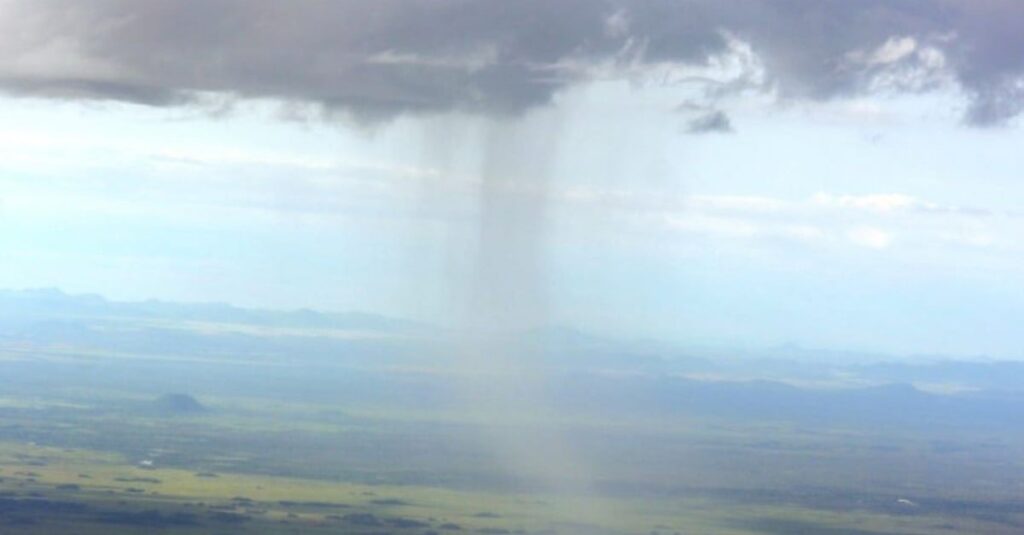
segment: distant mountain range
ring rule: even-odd
[[[0,316],[67,318],[83,317],[92,318],[157,319],[282,327],[391,331],[422,329],[423,325],[412,321],[359,312],[321,312],[308,309],[285,311],[242,308],[223,303],[180,303],[151,300],[139,302],[124,302],[110,301],[96,294],[71,295],[54,288],[25,290],[0,290]]]
[[[795,346],[742,351],[689,349],[651,341],[637,342],[605,338],[562,327],[548,327],[526,332],[508,333],[498,340],[506,350],[555,376],[576,377],[564,387],[581,392],[575,399],[586,399],[586,393],[610,389],[605,397],[613,397],[613,391],[630,385],[636,389],[617,406],[627,406],[632,398],[650,406],[685,404],[686,395],[722,396],[721,410],[742,405],[741,399],[751,400],[746,411],[761,411],[758,399],[774,399],[791,408],[818,404],[814,391],[842,389],[861,391],[866,398],[909,406],[939,394],[968,399],[1024,400],[1024,362],[943,359],[911,360],[874,354],[859,360],[854,353],[820,352]],[[453,347],[443,329],[411,321],[358,312],[336,313],[307,310],[280,311],[247,309],[220,303],[194,304],[155,301],[115,302],[96,295],[70,295],[55,289],[0,291],[0,347],[36,350],[84,351],[93,354],[182,355],[215,359],[286,359],[290,362],[379,369],[391,367],[442,368]],[[854,407],[864,404],[857,395],[833,398]]]

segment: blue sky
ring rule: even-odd
[[[53,32],[47,13],[37,14],[18,38],[0,44],[0,287],[53,287],[131,300],[223,301],[245,306],[363,310],[451,325],[461,322],[486,200],[481,174],[500,176],[499,193],[534,206],[504,223],[511,243],[518,233],[540,236],[506,249],[530,255],[538,273],[512,276],[507,283],[541,286],[533,309],[543,321],[619,336],[750,347],[790,343],[845,350],[1024,357],[1018,319],[1024,311],[1023,133],[1017,124],[1017,86],[961,63],[956,47],[985,54],[978,33],[920,9],[932,30],[885,28],[821,45],[835,69],[822,73],[779,36],[764,36],[725,12],[713,14],[737,29],[700,33],[706,58],[694,61],[684,39],[655,54],[655,21],[635,6],[596,14],[602,43],[585,55],[574,48],[552,61],[547,52],[495,44],[484,33],[525,30],[484,26],[471,43],[455,46],[427,30],[422,44],[394,38],[362,59],[362,67],[468,72],[460,85],[428,76],[411,96],[366,72],[350,77],[351,57],[330,54],[263,74],[266,42],[258,35],[238,47],[214,38],[221,63],[205,64],[208,48],[177,72],[175,60],[190,58],[173,31],[138,44],[164,59],[160,71],[129,47],[110,48],[108,41],[142,34]],[[518,77],[518,55],[547,62],[537,72],[560,73],[555,82]],[[38,8],[32,3],[12,2],[0,8],[0,29]],[[472,78],[492,67],[512,69],[497,80]],[[382,94],[395,97],[369,107],[365,98]],[[140,25],[163,21],[139,13]],[[310,95],[338,91],[333,101]]]
[[[623,336],[649,336],[680,341],[755,346],[791,342],[812,346],[911,353],[930,352],[1016,356],[1020,337],[1015,320],[1024,308],[1020,206],[1021,133],[1013,126],[990,131],[966,128],[957,121],[956,95],[851,100],[785,108],[752,102],[734,116],[735,133],[694,136],[685,133],[665,88],[639,89],[622,83],[576,89],[560,98],[568,104],[537,111],[522,122],[558,123],[560,141],[550,174],[544,260],[552,321]],[[44,100],[2,100],[3,182],[0,285],[15,288],[50,286],[126,299],[218,300],[250,306],[356,309],[450,323],[456,311],[452,298],[468,265],[456,257],[470,254],[452,237],[473,224],[474,182],[460,161],[475,158],[474,131],[483,120],[471,117],[402,119],[368,129],[352,125],[282,120],[275,102],[249,102],[226,117],[121,104],[58,103]],[[462,133],[448,169],[439,169],[430,137],[439,128]]]

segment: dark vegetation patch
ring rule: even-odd
[[[381,520],[375,515],[371,513],[351,513],[343,516],[342,520],[350,524],[358,526],[381,526],[382,524]]]
[[[1021,525],[1017,517],[1024,515],[1024,500],[968,500],[949,498],[929,498],[913,497],[884,493],[859,492],[826,488],[808,487],[790,490],[720,489],[697,491],[701,494],[709,495],[719,500],[740,505],[797,506],[813,509],[846,512],[853,510],[862,510],[898,516],[915,516],[938,515],[975,519],[1013,526]]]
[[[159,484],[163,482],[159,479],[150,477],[117,477],[112,480],[119,482],[142,483]]]
[[[607,533],[608,531],[594,524],[572,521],[564,521],[553,524],[558,528],[550,528],[542,532],[546,535],[566,534],[579,535],[592,535],[600,533]]]
[[[480,512],[473,515],[474,517],[479,518],[500,518],[501,515],[493,512],[486,511]]]
[[[199,524],[198,517],[193,514],[181,512],[169,513],[162,513],[156,510],[148,510],[144,511],[123,511],[103,512],[96,515],[93,520],[99,523],[106,524],[124,525],[155,528],[171,527],[194,526]]]
[[[40,513],[48,516],[62,514],[71,514],[86,512],[89,508],[84,504],[78,502],[53,500],[33,498],[32,499],[12,498],[0,498],[0,516],[6,516],[12,514],[17,514]]]
[[[412,519],[397,517],[386,520],[387,524],[393,527],[406,529],[419,528],[425,528],[431,526],[428,523]]]
[[[370,500],[370,503],[375,505],[390,506],[403,506],[412,505],[410,502],[403,500],[395,498],[384,498],[378,499]]]
[[[24,526],[29,526],[37,524],[38,520],[34,518],[21,516],[5,516],[2,521],[4,525],[15,527]]]
[[[282,500],[278,502],[278,504],[285,507],[298,507],[316,509],[350,508],[350,505],[342,503],[321,502],[315,501],[296,501]]]
[[[195,477],[202,478],[215,478],[219,477],[217,473],[211,472],[197,472],[196,474],[195,472]]]
[[[731,526],[769,535],[899,535],[895,532],[886,532],[872,531],[856,528],[831,526],[800,520],[773,518],[754,518],[732,522]]]

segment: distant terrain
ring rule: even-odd
[[[371,315],[247,310],[219,304],[126,303],[40,290],[0,293],[0,533],[50,533],[73,524],[80,533],[149,533],[155,526],[182,533],[585,533],[886,534],[1019,533],[1024,530],[1024,363],[950,358],[839,354],[792,347],[740,352],[604,339],[562,327],[508,334],[504,342],[545,375],[538,395],[552,412],[519,414],[498,421],[465,401],[465,382],[480,381],[452,364],[450,332],[430,325]],[[590,501],[616,514],[580,519],[561,509],[531,475],[507,470],[486,439],[493,431],[541,433],[558,427],[592,471]]]

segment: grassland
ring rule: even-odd
[[[621,361],[604,359],[595,370],[583,356],[568,376],[589,378],[555,384],[553,411],[494,414],[452,395],[464,377],[446,367],[435,345],[376,337],[323,336],[313,333],[162,319],[95,319],[42,323],[27,331],[20,315],[0,340],[0,532],[25,535],[162,533],[549,534],[901,535],[1016,534],[1024,532],[1024,433],[1012,410],[990,411],[991,405],[956,404],[899,388],[829,397],[759,383],[719,391],[703,383],[672,383],[670,370],[635,383],[633,361],[608,374]],[[543,475],[511,468],[497,436],[553,436],[587,471],[561,490],[545,485]],[[161,405],[169,392],[194,395],[206,410]],[[552,440],[536,440],[541,459]],[[818,410],[810,400],[825,400],[827,410]]]
[[[885,515],[866,511],[844,512],[817,511],[783,504],[771,505],[729,504],[699,497],[647,499],[605,498],[589,499],[584,506],[599,508],[592,516],[601,523],[590,525],[566,513],[582,506],[564,498],[529,494],[466,492],[419,486],[369,485],[279,477],[190,471],[176,468],[140,468],[118,454],[50,448],[34,445],[7,443],[0,444],[3,483],[0,505],[5,533],[150,533],[152,529],[188,533],[339,533],[424,532],[530,533],[547,532],[580,533],[663,531],[667,533],[834,533],[838,534],[982,532],[1011,533],[1010,529],[993,522],[945,518],[941,515]]]
[[[470,446],[473,426],[454,415],[390,410],[366,410],[232,398],[210,399],[210,413],[184,416],[149,413],[144,399],[109,392],[91,405],[74,399],[8,399],[0,410],[0,524],[4,533],[186,533],[675,533],[868,535],[887,534],[1016,533],[1022,520],[1021,505],[1006,494],[979,501],[960,500],[955,489],[903,488],[895,495],[891,486],[871,482],[883,469],[862,463],[862,480],[837,481],[852,474],[841,463],[872,449],[870,437],[850,432],[811,432],[794,428],[685,425],[661,435],[644,434],[647,422],[625,430],[616,425],[602,432],[643,442],[653,456],[633,461],[609,439],[591,455],[605,456],[606,468],[601,491],[587,497],[550,494],[493,473],[492,461]],[[912,480],[923,481],[909,470],[905,458],[927,452],[929,441],[907,439],[881,458]],[[688,454],[709,465],[684,477],[677,466],[651,466],[674,448],[680,460]],[[583,421],[578,428],[598,437],[599,422]],[[668,442],[660,452],[657,440]]]

